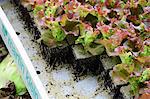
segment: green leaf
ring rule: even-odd
[[[85,44],[85,45],[89,45],[91,43],[95,40],[95,36],[91,34],[87,33],[86,32],[84,40]]]
[[[140,53],[140,56],[150,56],[150,46],[146,46],[145,44],[144,49],[144,51]]]
[[[43,40],[42,41],[45,45],[49,46],[54,45],[50,43],[54,43],[50,41],[54,40],[54,38],[52,34],[52,31],[51,30],[47,30],[41,34],[41,39],[39,40]]]
[[[104,51],[105,50],[103,45],[96,45],[93,47],[89,46],[85,48],[93,55],[99,55],[103,53]],[[91,45],[93,45],[92,43]]]
[[[0,88],[2,88],[5,82],[6,83],[8,81],[14,82],[15,84],[16,90],[16,94],[21,95],[25,93],[26,93],[27,89],[26,91],[26,86],[25,86],[23,81],[17,68],[17,67],[12,58],[9,54],[0,64],[0,80],[1,78],[0,83]]]
[[[75,42],[75,44],[80,44],[78,43],[83,44],[84,44],[84,39],[82,37],[78,37],[78,38]]]
[[[143,6],[146,6],[148,3],[148,1],[146,0],[138,0],[139,4]]]
[[[130,65],[133,63],[133,57],[131,52],[126,53],[128,52],[124,53],[123,53],[119,55],[122,62],[123,63]]]
[[[106,1],[104,0],[99,0],[103,3]]]
[[[79,26],[80,30],[80,35],[76,41],[76,43],[80,43],[84,46],[89,46],[93,41],[94,43],[95,38],[96,40],[97,35],[94,35],[92,30],[89,30],[85,28],[84,24],[80,24]]]
[[[114,67],[113,71],[113,75],[111,76],[115,77],[119,77],[125,80],[127,80],[129,78],[130,74],[126,68],[124,68],[128,65],[124,64],[118,64]]]
[[[147,69],[143,71],[142,75],[139,80],[141,82],[143,82],[147,80],[150,80],[150,68],[147,68]]]
[[[66,35],[65,33],[59,25],[58,23],[54,23],[53,26],[52,30],[52,34],[55,40],[59,41],[63,41],[65,39]]]
[[[122,22],[120,21],[118,24],[119,27],[125,29],[127,29],[126,25]]]
[[[46,12],[45,10],[45,15],[48,16],[53,15],[54,17],[56,10],[57,7],[53,6],[54,7],[47,7]]]
[[[130,86],[130,90],[131,94],[135,95],[136,94],[139,92],[139,80],[138,82],[139,78],[137,77],[132,77],[127,81],[129,81],[131,88]]]
[[[45,8],[44,7],[43,5],[38,5],[34,8],[33,13],[35,15],[40,11]]]
[[[114,31],[114,30],[109,28],[109,26],[103,26],[101,30],[103,38],[106,39],[110,38],[115,32]]]
[[[113,52],[116,47],[116,45],[112,44],[110,39],[102,39],[101,41],[100,39],[100,44],[104,45],[106,49],[107,53],[109,53]]]
[[[81,17],[86,17],[90,12],[86,9],[80,7],[78,11],[79,11],[80,18]]]
[[[121,0],[125,3],[129,0]]]

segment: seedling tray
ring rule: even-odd
[[[19,68],[23,79],[32,98],[35,99],[113,99],[111,98],[117,99],[121,99],[126,96],[123,96],[120,92],[120,88],[116,87],[112,82],[111,78],[109,75],[109,71],[108,69],[103,67],[104,61],[101,61],[99,56],[95,56],[95,59],[91,58],[90,60],[96,61],[99,65],[96,69],[86,69],[85,64],[82,60],[85,61],[84,59],[80,59],[80,61],[75,57],[74,56],[75,61],[70,60],[70,62],[54,63],[55,61],[56,60],[50,61],[49,58],[42,54],[48,49],[42,50],[41,49],[41,45],[35,40],[39,37],[38,36],[32,35],[32,30],[28,29],[25,24],[26,20],[22,20],[22,19],[19,14],[18,7],[16,7],[13,3],[9,1],[4,1],[6,2],[2,4],[2,9],[0,9],[0,32],[3,39],[10,53],[13,57]],[[79,66],[83,63],[84,63],[84,68],[80,68],[83,66]],[[32,28],[36,29],[36,26]],[[68,54],[68,60],[70,56]],[[52,64],[55,64],[55,66],[52,66]],[[86,67],[90,68],[90,66]],[[74,51],[69,50],[72,52]],[[80,65],[76,64],[79,63]],[[86,73],[81,73],[84,72]]]

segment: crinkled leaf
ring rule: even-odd
[[[84,44],[82,45],[86,46],[90,45],[95,39],[97,37],[87,32],[85,32],[85,34],[81,36],[76,40],[76,44],[79,43]]]
[[[38,12],[44,9],[44,6],[42,5],[36,5],[36,6],[33,11],[34,15],[37,15]]]
[[[92,55],[99,55],[103,53],[105,49],[104,49],[104,46],[103,45],[95,45],[94,47],[92,45],[94,45],[94,44],[91,44],[91,46],[89,46],[85,48],[87,49]],[[92,47],[91,46],[92,46]]]
[[[62,28],[60,27],[58,23],[52,23],[54,24],[52,30],[51,29],[52,33],[52,34],[55,40],[59,41],[63,41],[65,39],[66,35]]]
[[[17,67],[14,62],[11,56],[9,54],[0,64],[0,80],[1,78],[0,83],[0,87],[1,87],[5,84],[3,84],[6,80],[6,82],[9,81],[16,83],[15,84],[16,90],[16,94],[21,95],[25,93],[26,93],[27,89],[26,91],[26,86],[25,86],[23,81],[17,68]],[[2,80],[2,84],[1,82]]]
[[[85,21],[89,22],[92,26],[92,27],[96,27],[97,21],[98,23],[98,18],[97,17],[92,15],[93,14],[89,14],[85,17]]]
[[[146,46],[145,44],[144,49],[144,51],[140,53],[140,56],[150,56],[150,46]]]
[[[139,4],[138,3],[137,7],[134,7],[130,8],[131,15],[138,15],[143,13],[144,11],[143,12],[143,7]]]
[[[48,46],[52,46],[56,44],[56,43],[52,34],[52,31],[50,30],[45,31],[43,34],[42,32],[41,38],[43,43]]]
[[[110,26],[105,25],[100,27],[102,28],[100,29],[103,36],[103,38],[109,38],[113,33],[113,31]]]
[[[81,17],[85,17],[90,13],[86,10],[84,10],[81,8],[80,10],[79,8],[79,13]]]
[[[49,17],[51,16],[49,15],[53,15],[54,17],[56,10],[57,7],[53,6],[54,7],[48,7],[45,12],[45,15]]]
[[[67,32],[70,31],[71,31],[80,23],[77,21],[70,21],[66,20],[64,28]],[[64,18],[64,20],[65,20],[65,19]]]
[[[95,40],[95,36],[89,33],[86,33],[85,36],[84,40],[85,44],[85,45],[89,45],[91,43]]]
[[[123,80],[127,80],[129,78],[130,74],[130,71],[129,73],[127,67],[126,69],[127,65],[125,64],[119,64],[114,67],[112,75],[114,78],[114,80],[116,76],[116,78],[119,77],[123,79]]]
[[[143,6],[146,6],[148,2],[147,0],[138,0],[139,4]]]
[[[139,80],[138,82],[139,78],[137,77],[132,77],[128,80],[131,86],[130,89],[130,91],[133,95],[138,94],[139,88]]]
[[[146,64],[150,64],[150,56],[143,56],[141,57],[139,56],[135,58],[137,59],[137,60],[142,63],[144,64],[148,63]]]
[[[133,57],[131,52],[127,52],[129,53],[125,53],[119,54],[120,58],[122,62],[122,63],[130,65],[133,64]]]
[[[76,40],[75,44],[84,44],[84,39],[81,37],[80,37]]]
[[[116,45],[113,45],[111,40],[106,39],[102,39],[98,42],[101,44],[105,46],[107,53],[108,54],[112,52],[114,52],[114,50],[116,47]]]
[[[142,75],[139,80],[141,82],[143,82],[147,80],[150,80],[150,68],[147,68],[147,69],[143,71]]]

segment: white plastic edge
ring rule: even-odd
[[[25,84],[32,98],[33,99],[48,99],[48,95],[39,78],[26,52],[21,42],[15,32],[15,31],[12,26],[9,22],[6,16],[1,7],[0,8],[0,33],[9,51],[11,55],[14,59],[16,63],[17,64],[20,71]]]

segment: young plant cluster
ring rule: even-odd
[[[92,54],[99,50],[99,46],[103,46],[109,56],[115,56],[113,57],[119,56],[122,62],[121,64],[118,64],[113,68],[112,75],[114,82],[122,82],[129,83],[131,87],[131,94],[134,95],[150,93],[150,23],[149,25],[150,17],[150,2],[147,0],[22,0],[22,4],[25,6],[30,6],[35,20],[38,25],[47,31],[43,33],[42,32],[41,37],[42,41],[48,46],[55,45],[64,41],[66,37],[72,35],[75,39],[74,44],[79,44],[83,46],[86,51]],[[92,48],[95,48],[94,52],[93,52]]]

